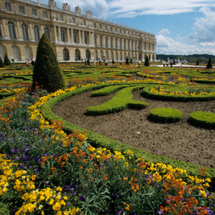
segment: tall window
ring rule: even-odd
[[[103,54],[101,50],[100,53],[100,59],[103,59]]]
[[[128,39],[128,50],[130,50],[130,41]]]
[[[5,9],[7,10],[11,10],[11,4],[9,2],[5,2]]]
[[[100,47],[102,47],[102,36],[100,36]]]
[[[112,27],[110,27],[110,31],[112,31]]]
[[[2,37],[2,33],[1,28],[0,26],[0,37]]]
[[[62,30],[60,31],[61,35],[61,41],[64,42],[65,42],[65,34],[64,30]]]
[[[122,40],[120,38],[120,49],[122,49]]]
[[[24,24],[22,24],[22,28],[23,38],[24,40],[28,40],[29,39],[28,34],[28,27]]]
[[[106,36],[105,41],[105,46],[107,49],[108,45],[108,38]]]
[[[72,18],[72,22],[75,23],[75,18]]]
[[[15,27],[13,22],[9,21],[8,23],[8,27],[9,33],[11,39],[15,39],[16,38]]]
[[[117,48],[117,39],[115,39],[115,48]]]
[[[96,28],[96,23],[94,23],[94,28]]]
[[[133,50],[133,41],[131,41],[131,50]]]
[[[107,30],[107,26],[105,26],[105,30]]]
[[[60,21],[63,21],[63,15],[60,15]]]
[[[39,29],[38,26],[35,25],[34,28],[34,33],[36,42],[37,41],[39,41],[40,37],[39,33]]]
[[[32,15],[37,16],[37,10],[33,8],[32,11]]]
[[[117,32],[117,28],[115,28],[115,32]]]
[[[124,49],[126,49],[126,40],[124,40]]]
[[[84,33],[84,43],[87,44],[87,35],[88,34]]]
[[[48,28],[46,26],[45,29],[45,34],[48,38],[50,41],[50,32]]]
[[[48,18],[47,12],[45,11],[43,11],[43,16],[44,18]]]
[[[76,43],[77,43],[77,36],[76,31],[73,31],[73,42]]]
[[[99,25],[100,29],[102,29],[102,25],[101,24]]]
[[[20,12],[20,13],[24,14],[25,13],[24,6],[19,6]]]
[[[86,20],[84,20],[83,23],[83,25],[86,25]]]
[[[111,37],[110,41],[110,45],[112,49],[113,47],[113,39]]]
[[[96,36],[94,34],[94,45],[96,46],[97,45],[96,42]]]

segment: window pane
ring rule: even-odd
[[[39,35],[39,28],[36,26],[34,26],[34,30],[35,40],[38,41],[39,41],[40,36]]]
[[[20,7],[20,13],[25,13],[24,8],[24,6],[20,6],[19,9]]]
[[[16,39],[15,28],[14,24],[10,21],[8,23],[8,27],[10,38],[14,39],[15,37]]]
[[[32,9],[32,15],[37,16],[37,12],[36,9]]]
[[[50,40],[50,37],[49,30],[46,26],[45,31],[45,33],[49,40]]]
[[[11,6],[9,2],[5,2],[5,6],[6,10],[11,10]]]
[[[30,39],[28,37],[28,29],[26,25],[24,24],[22,24],[22,25],[23,39],[26,40]]]

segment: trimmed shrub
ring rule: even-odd
[[[36,85],[40,86],[41,88],[45,89],[49,92],[54,92],[57,90],[61,89],[65,89],[65,81],[63,75],[63,73],[60,67],[60,65],[56,57],[54,49],[51,43],[48,38],[45,34],[43,34],[40,40],[38,45],[36,59],[33,71],[33,80],[32,89],[34,90],[36,87]]]
[[[9,59],[5,53],[4,60],[4,64],[7,65],[11,65],[11,63]]]
[[[199,60],[197,60],[196,65],[199,65]]]
[[[125,61],[126,65],[129,65],[129,59],[130,58],[126,57],[126,63]]]
[[[149,66],[150,65],[149,60],[149,58],[146,54],[145,59],[144,66]]]
[[[206,67],[208,69],[212,68],[212,62],[210,57]]]
[[[0,58],[0,68],[3,67],[5,67],[5,65],[1,57]]]
[[[132,59],[131,57],[130,61],[131,65],[133,63]]]
[[[172,108],[155,108],[150,111],[150,117],[156,120],[158,120],[164,122],[176,122],[180,120],[183,116],[183,113],[180,111],[176,109]]]
[[[128,87],[128,85],[123,85],[119,86],[119,85],[117,86],[111,86],[105,87],[99,90],[97,90],[93,92],[92,91],[92,96],[94,97],[98,96],[102,96],[109,95],[109,94],[119,90],[123,88]]]
[[[210,128],[215,128],[215,114],[213,113],[200,111],[196,111],[192,113],[189,116],[189,120],[193,123],[197,125],[204,126]]]

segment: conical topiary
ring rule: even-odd
[[[199,60],[197,60],[196,65],[199,65]]]
[[[56,55],[53,47],[47,36],[43,34],[39,42],[37,49],[36,59],[33,71],[33,80],[32,89],[34,90],[36,87],[36,85],[41,87],[41,88],[45,89],[49,92],[54,92],[59,89],[65,89],[65,82],[62,71],[60,67],[60,65],[56,57]]]
[[[149,66],[150,64],[149,63],[149,59],[147,55],[146,54],[145,59],[144,66]]]
[[[1,57],[0,58],[0,67],[5,67],[4,63]]]
[[[9,59],[5,53],[4,60],[4,64],[7,65],[11,65],[11,63]]]
[[[212,62],[210,57],[206,68],[208,69],[212,68]]]
[[[126,57],[126,65],[129,65],[129,59],[130,58]]]
[[[131,57],[130,61],[131,65],[133,63],[132,59]]]

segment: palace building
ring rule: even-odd
[[[85,15],[81,14],[81,10],[77,5],[74,12],[70,10],[70,6],[66,3],[62,4],[62,9],[57,8],[55,0],[48,0],[48,5],[42,4],[37,0],[33,1],[29,0],[0,0],[0,56],[3,60],[5,53],[12,60],[16,62],[34,59],[36,57],[36,53],[39,40],[42,34],[45,33],[51,42],[54,48],[59,61],[72,61],[88,59],[105,59],[110,60],[114,59],[116,61],[123,60],[127,57],[138,60],[144,61],[146,54],[152,62],[156,58],[156,42],[155,35],[136,29],[126,26],[121,25],[116,23],[93,17],[91,11],[86,11]]]

